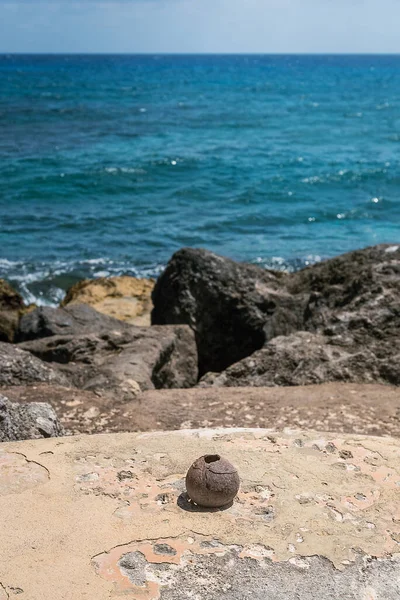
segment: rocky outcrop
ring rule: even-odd
[[[306,332],[299,332],[291,335],[274,338],[259,351],[231,366],[221,373],[208,373],[201,380],[198,386],[205,387],[210,386],[214,387],[281,386],[309,385],[331,381],[366,383],[378,382],[383,383],[400,384],[400,368],[398,363],[393,364],[393,356],[379,356],[371,348],[348,345],[339,339]]]
[[[382,245],[349,253],[307,268],[296,273],[284,275],[236,263],[201,250],[182,250],[174,256],[155,288],[153,322],[187,322],[196,333],[201,373],[208,367],[211,372],[203,378],[200,385],[235,386],[299,385],[330,381],[379,382],[400,384],[400,246]],[[231,359],[240,353],[243,358],[232,364]],[[224,362],[226,371],[218,375]]]
[[[12,342],[14,339],[14,335],[17,328],[21,313],[25,308],[25,306],[21,295],[15,290],[4,280],[0,278],[0,341],[7,342]]]
[[[38,339],[22,343],[18,346],[45,362],[56,365],[76,387],[86,390],[97,390],[114,396],[130,399],[145,389],[164,388],[184,388],[192,386],[197,382],[197,354],[193,331],[187,326],[146,327],[136,327],[98,313],[88,306],[80,305],[62,309],[39,309],[27,319],[22,320],[20,329],[27,338],[37,335]],[[48,335],[62,329],[66,330],[64,335]]]
[[[64,309],[57,309],[50,307],[40,307],[25,315],[21,318],[18,329],[15,336],[16,342],[20,342],[39,339],[56,335],[80,335],[93,333],[100,335],[112,331],[122,331],[126,325],[118,320],[100,313],[89,306],[81,304],[69,306]]]
[[[157,282],[154,293],[153,327],[137,327],[98,312],[88,305],[72,303],[61,309],[45,307],[35,309],[21,318],[16,336],[21,348],[45,362],[20,368],[28,355],[19,355],[14,369],[7,363],[13,351],[7,349],[5,368],[0,375],[0,385],[17,385],[42,381],[74,386],[80,389],[105,393],[114,398],[128,400],[149,389],[191,387],[197,383],[198,364],[202,387],[294,386],[328,382],[380,383],[400,385],[400,246],[382,245],[346,254],[291,274],[267,271],[253,265],[241,264],[204,250],[184,249],[176,253]],[[90,288],[84,284],[82,294]]]
[[[286,286],[289,276],[284,273],[268,271],[253,265],[238,263],[205,250],[185,248],[179,251],[173,256],[164,272],[157,281],[153,294],[154,308],[152,314],[152,324],[174,324],[183,323],[189,325],[195,333],[199,357],[199,370],[201,375],[210,370],[220,371],[263,346],[266,341],[278,335],[285,335],[302,328],[307,301],[300,293],[295,297],[287,291]]]
[[[119,277],[101,278],[93,280],[83,280],[76,284],[70,289],[62,302],[61,307],[70,306],[76,304],[87,304],[99,312],[135,325],[146,326],[150,325],[150,315],[152,308],[151,294],[154,287],[154,279],[140,279],[128,276]]]
[[[339,337],[357,345],[368,345],[378,343],[383,351],[400,352],[400,246],[381,245],[349,253],[320,263],[291,275],[288,284],[288,291],[294,295],[308,295],[309,299],[304,317],[304,329],[318,331],[330,337]]]
[[[29,352],[10,344],[0,342],[0,387],[28,384],[32,384],[42,382],[68,386],[69,384],[68,378],[56,368],[54,368],[35,357]]]
[[[0,395],[0,442],[14,441],[53,437],[57,437],[63,435],[63,430],[52,407],[46,403],[32,403],[26,404],[12,403],[4,396]]]

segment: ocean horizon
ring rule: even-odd
[[[0,214],[2,250],[0,257],[0,275],[20,290],[26,301],[53,305],[60,301],[68,287],[82,278],[127,274],[155,278],[175,251],[183,246],[203,247],[232,258],[271,268],[294,270],[344,252],[374,244],[399,242],[400,55],[390,54],[0,54]]]
[[[42,56],[109,56],[123,56],[134,57],[149,56],[153,57],[160,56],[173,56],[183,57],[190,56],[213,56],[217,57],[222,56],[233,56],[238,57],[245,56],[268,57],[282,56],[287,57],[317,56],[347,57],[361,57],[400,56],[400,52],[294,52],[290,53],[284,52],[263,52],[259,53],[255,52],[10,52],[2,51],[0,56],[27,56],[31,57]]]

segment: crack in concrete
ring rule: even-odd
[[[108,550],[101,551],[101,552],[93,556],[90,560],[92,561],[102,555],[111,553],[118,548],[120,548],[134,544],[145,543],[151,543],[159,541],[160,537],[155,537],[153,538],[137,538],[133,540],[124,543],[118,544],[114,546]],[[189,533],[185,532],[182,532],[174,536],[167,536],[171,539],[176,540],[185,535],[190,535],[190,533],[196,533],[190,531]],[[204,534],[199,534],[205,537]]]
[[[50,473],[49,469],[40,463],[36,461],[32,460],[29,460],[25,454],[18,452],[9,452],[9,454],[10,454],[23,457],[28,464],[35,464],[46,471],[48,475],[48,476],[50,480]]]
[[[362,448],[367,451],[377,455],[383,460],[387,462],[389,459],[380,452],[374,448],[372,449],[359,442],[352,441],[353,448],[354,447],[358,447]]]
[[[27,459],[27,462],[30,464],[35,464],[45,470],[48,476],[49,480],[50,480],[51,477],[49,469],[47,467],[36,461],[31,460]]]
[[[29,460],[24,453],[18,452],[0,451],[0,497],[11,494],[17,494],[24,490],[32,488],[49,482],[51,478],[49,469],[35,460]]]

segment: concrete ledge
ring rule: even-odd
[[[0,448],[0,513],[2,522],[0,552],[0,600],[17,597],[29,600],[107,600],[121,597],[136,600],[174,600],[188,598],[197,600],[248,599],[302,600],[320,599],[397,600],[400,596],[400,441],[395,439],[288,431],[277,433],[263,429],[203,430],[191,431],[83,436],[2,444]],[[207,452],[223,454],[238,467],[242,481],[241,491],[232,506],[224,510],[202,510],[186,501],[183,476],[194,459]]]

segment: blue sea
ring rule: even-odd
[[[27,301],[55,305],[69,286],[81,278],[117,275],[158,276],[173,252],[183,246],[205,247],[232,258],[280,269],[294,269],[350,250],[383,242],[400,242],[400,56],[166,55],[38,55],[1,55],[0,60],[0,274],[19,288]]]

